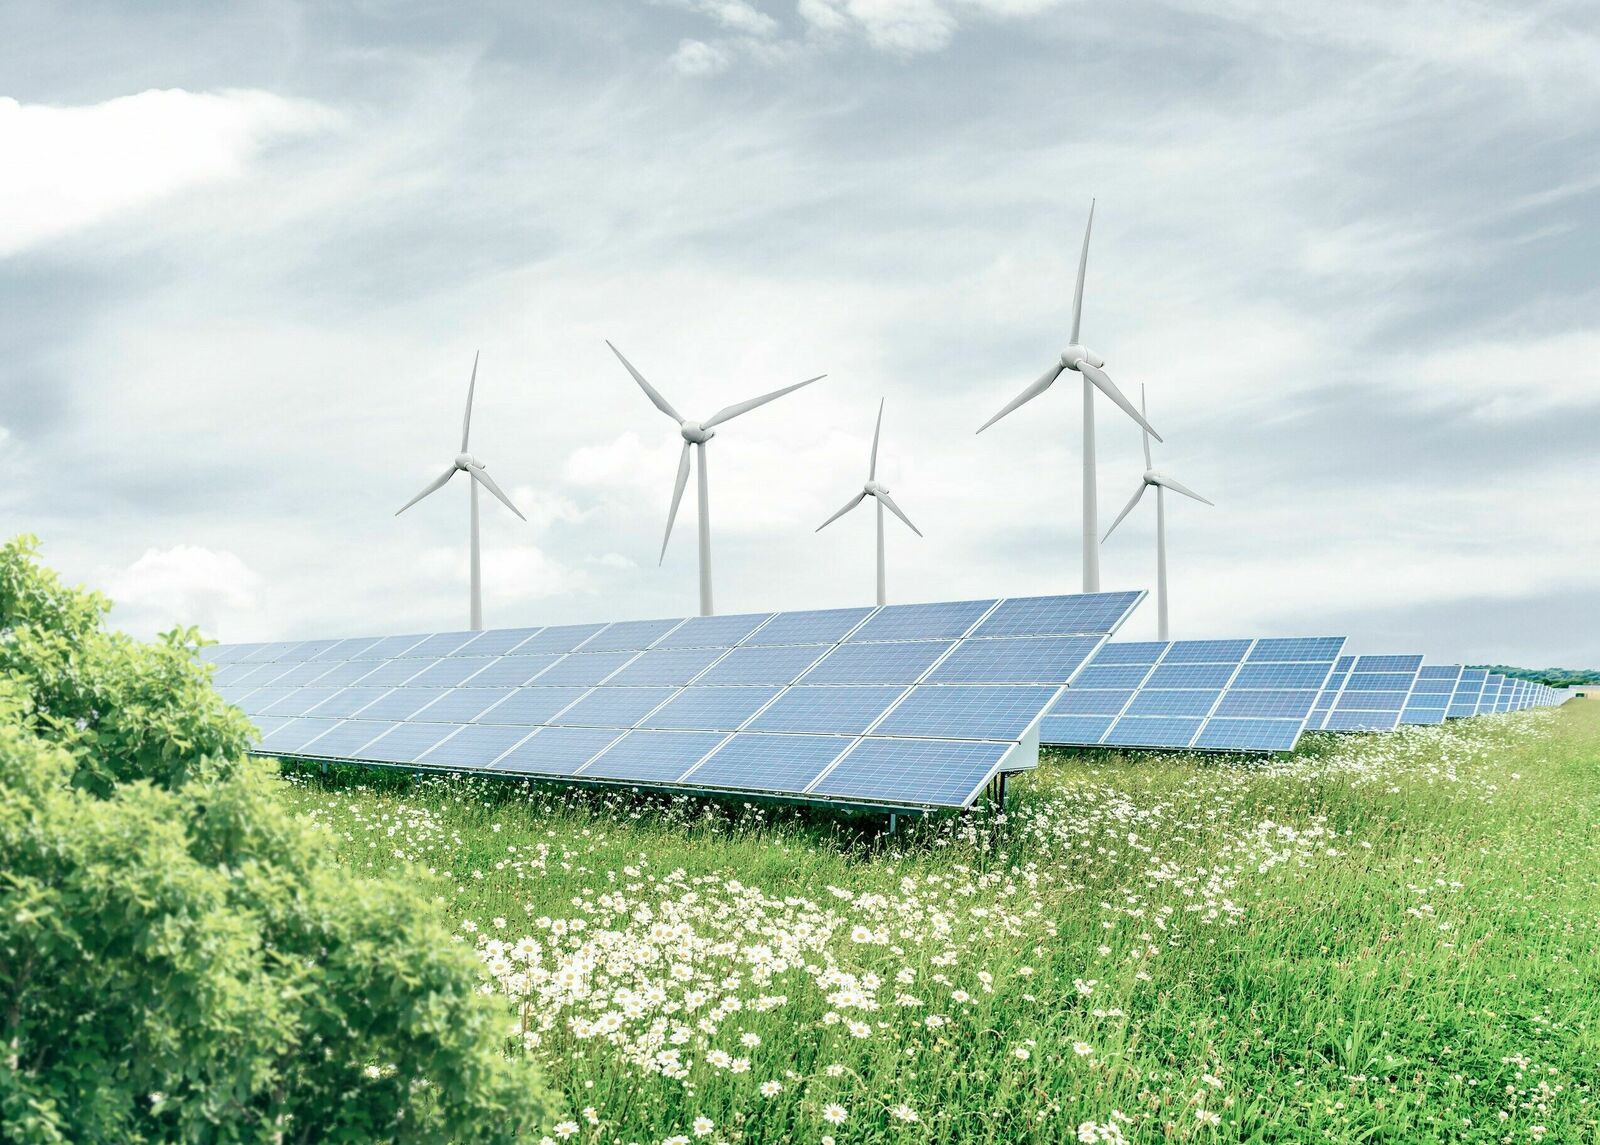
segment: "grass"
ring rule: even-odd
[[[438,905],[484,955],[486,987],[506,994],[508,1051],[537,1054],[568,1098],[573,1118],[560,1132],[581,1141],[1007,1142],[1594,1142],[1600,1130],[1600,702],[1361,737],[1311,737],[1295,757],[1277,762],[1057,752],[1018,784],[1006,811],[925,822],[893,838],[806,811],[536,791],[517,784],[354,771],[289,772],[283,797],[333,828],[341,856],[357,871],[403,868],[438,885]]]

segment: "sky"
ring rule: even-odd
[[[1082,401],[1075,374],[980,436],[974,431],[1049,365],[1068,341],[1073,280],[1089,201],[1097,201],[1081,336],[1162,433],[1155,464],[1217,503],[1168,498],[1173,636],[1348,635],[1353,652],[1423,652],[1432,660],[1600,667],[1600,486],[1593,471],[1600,417],[1600,10],[1591,2],[1159,0],[544,0],[540,3],[166,6],[12,1],[0,8],[0,532],[38,534],[47,564],[116,598],[112,622],[140,635],[189,622],[228,641],[462,629],[467,621],[467,488],[462,478],[400,516],[394,512],[453,459],[473,355],[481,352],[471,450],[528,517],[483,500],[485,622],[492,627],[689,614],[698,608],[693,488],[658,565],[680,438],[605,348],[608,338],[689,418],[823,372],[826,379],[721,426],[708,448],[716,608],[729,612],[871,603],[873,520],[867,508],[813,531],[864,482],[875,414],[886,400],[879,476],[925,537],[888,522],[889,599],[908,602],[1078,591]],[[1108,525],[1141,480],[1139,428],[1097,398],[1099,515]],[[1104,588],[1154,588],[1154,507],[1148,497],[1101,550]],[[1123,634],[1154,636],[1153,600]]]

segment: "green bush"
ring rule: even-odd
[[[274,799],[271,767],[244,755],[249,725],[213,692],[192,630],[146,645],[104,630],[105,598],[65,587],[33,559],[34,544],[25,538],[0,548],[0,1139],[10,1142],[105,1141],[488,1141],[512,1139],[548,1121],[550,1102],[527,1060],[502,1054],[505,1012],[479,991],[475,960],[455,943],[425,893],[410,883],[354,878],[335,864],[329,838],[286,813]]]

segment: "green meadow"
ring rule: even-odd
[[[1589,1142],[1600,1137],[1600,701],[1366,736],[1308,736],[1297,754],[1279,760],[1047,751],[1038,770],[1013,783],[1006,808],[918,822],[890,837],[872,823],[793,808],[535,789],[521,782],[285,766],[281,797],[301,815],[330,827],[341,862],[354,872],[396,871],[430,889],[456,940],[479,954],[485,987],[504,1003],[504,1052],[539,1060],[567,1106],[552,1138],[610,1142]]]

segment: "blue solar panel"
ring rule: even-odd
[[[707,729],[732,731],[738,729],[780,691],[775,687],[703,687],[695,686],[681,690],[675,698],[641,721],[641,726],[651,728]]]
[[[1302,727],[1302,721],[1299,717],[1290,719],[1210,719],[1194,743],[1194,747],[1230,750],[1287,751],[1294,747]]]
[[[585,695],[589,689],[582,687],[554,687],[532,686],[515,690],[512,694],[485,713],[492,722],[509,725],[535,725],[547,723],[562,710]]]
[[[1121,713],[1135,694],[1135,689],[1084,689],[1074,686],[1064,690],[1051,708],[1050,713],[1055,715],[1084,714],[1113,716]]]
[[[435,661],[421,672],[407,681],[409,686],[454,688],[463,684],[471,677],[494,661],[488,658],[453,657]]]
[[[648,620],[616,622],[606,626],[603,630],[586,641],[581,648],[584,653],[624,650],[629,651],[639,651],[650,647],[667,633],[685,622],[679,619]]]
[[[849,642],[918,639],[952,639],[964,635],[997,602],[993,601],[963,601],[932,604],[891,605],[882,608],[848,637]]]
[[[606,626],[599,623],[584,624],[555,626],[542,628],[511,649],[508,654],[517,655],[535,655],[569,653]]]
[[[431,635],[407,651],[407,656],[414,657],[436,658],[450,655],[474,640],[480,634],[469,631],[459,631]]]
[[[717,732],[689,731],[632,731],[586,766],[581,774],[585,778],[604,778],[645,783],[673,782],[690,769],[724,740],[725,736]]]
[[[556,662],[560,657],[554,654],[541,655],[517,656],[508,655],[490,662],[464,682],[466,686],[475,688],[500,686],[513,687],[526,684],[541,672]]]
[[[725,651],[719,648],[685,647],[681,648],[660,648],[642,653],[606,681],[612,685],[683,685],[694,679]]]
[[[326,663],[353,659],[378,642],[378,638],[368,637],[356,637],[334,642],[332,646],[306,659],[313,661]]]
[[[527,628],[504,629],[481,632],[472,640],[457,650],[455,654],[473,656],[498,656],[508,654],[531,637],[543,631],[543,628]]]
[[[529,728],[486,724],[476,724],[463,727],[454,735],[438,744],[421,756],[419,762],[432,766],[475,768],[487,768],[500,756],[531,733]]]
[[[337,721],[306,718],[295,718],[278,727],[268,734],[264,734],[259,746],[262,751],[271,754],[292,754],[316,737],[331,729]]]
[[[796,686],[785,691],[749,724],[750,729],[771,732],[858,734],[866,731],[906,690],[904,686],[860,686]]]
[[[1043,743],[1069,745],[1098,745],[1115,720],[1115,715],[1063,715],[1049,714],[1041,722],[1041,739]]]
[[[1363,672],[1359,669],[1351,674],[1345,685],[1345,692],[1378,691],[1409,691],[1412,686],[1415,676],[1410,673],[1378,672]]]
[[[1209,715],[1222,694],[1220,690],[1172,689],[1145,689],[1138,692],[1130,703],[1125,714],[1132,716],[1168,716],[1201,717]]]
[[[362,748],[361,759],[370,761],[400,763],[413,763],[446,737],[460,730],[460,725],[432,723],[402,723]]]
[[[432,662],[418,659],[395,659],[374,664],[366,661],[352,661],[342,666],[354,670],[348,679],[340,682],[355,683],[359,681],[364,686],[397,686],[402,685],[428,668]],[[327,676],[321,680],[328,681]]]
[[[406,635],[380,638],[351,658],[357,660],[379,660],[397,658],[407,655],[427,637],[421,635]]]
[[[491,689],[464,688],[444,691],[432,702],[414,714],[410,719],[426,722],[464,723],[475,720],[497,702],[504,699],[512,693],[513,689]]]
[[[439,696],[437,690],[399,688],[387,692],[382,689],[374,689],[378,696],[366,707],[357,713],[364,719],[391,720],[399,721],[407,719],[426,704]]]
[[[1066,596],[1053,596],[1006,599],[971,634],[977,637],[1028,635],[1037,636],[1111,633],[1119,627],[1122,619],[1136,604],[1140,596],[1137,591]]]
[[[550,717],[550,722],[557,725],[620,728],[632,727],[647,714],[674,695],[679,694],[678,689],[670,687],[608,687],[596,689],[557,715]]]
[[[1319,638],[1270,638],[1257,640],[1246,659],[1247,663],[1270,661],[1328,662],[1336,658],[1346,639],[1342,637],[1323,637]]]
[[[733,649],[711,666],[695,682],[699,684],[787,684],[792,682],[828,651],[828,645],[788,645],[763,647],[742,647]]]
[[[872,613],[872,608],[851,608],[781,613],[742,642],[746,646],[767,646],[797,644],[831,644],[840,640]]]
[[[271,683],[279,685],[304,685],[312,683],[328,673],[333,666],[328,662],[309,661],[293,665],[280,674],[273,675],[269,672]],[[254,669],[250,671],[260,674],[260,670]],[[263,682],[267,682],[264,676]]]
[[[1131,689],[1139,687],[1149,674],[1150,664],[1103,665],[1096,656],[1072,681],[1073,689]]]
[[[246,700],[242,701],[242,705],[247,713],[277,714],[268,710],[280,702],[296,695],[301,689],[286,687],[262,687],[250,691]]]
[[[1234,664],[1173,663],[1165,661],[1154,669],[1144,686],[1148,688],[1189,688],[1220,689],[1227,686],[1235,676],[1236,668]]]
[[[869,739],[860,741],[811,787],[810,793],[874,802],[882,801],[935,806],[965,806],[992,776],[1010,748],[1007,744],[906,739]]]
[[[388,690],[380,688],[353,687],[339,690],[332,696],[326,698],[306,713],[324,717],[349,717],[354,716],[386,694]]]
[[[1324,730],[1335,731],[1365,731],[1394,730],[1398,723],[1399,710],[1386,712],[1341,710],[1337,707],[1328,714]]]
[[[917,681],[935,661],[951,647],[947,642],[847,644],[838,646],[802,678],[805,683],[909,683]]]
[[[1201,663],[1237,663],[1243,659],[1252,644],[1250,640],[1196,640],[1176,642],[1169,649],[1163,661],[1168,664]]]
[[[742,733],[732,737],[684,778],[684,782],[703,786],[751,791],[800,792],[855,741],[847,737],[816,735],[761,735]]]
[[[928,683],[1053,683],[1059,685],[1070,680],[1101,642],[1100,636],[1066,636],[1062,637],[1006,638],[965,641],[927,676]]]
[[[558,685],[597,685],[633,659],[638,653],[630,651],[611,651],[595,653],[575,653],[565,657],[536,677],[537,684],[545,686]]]
[[[1319,663],[1251,663],[1247,661],[1232,681],[1232,688],[1251,689],[1296,690],[1301,689],[1320,690],[1329,676],[1330,662],[1326,660]]]
[[[1304,720],[1309,714],[1318,696],[1315,690],[1275,691],[1231,690],[1225,694],[1215,713],[1219,717],[1239,717]]]
[[[727,648],[740,643],[773,614],[767,613],[736,615],[702,616],[684,621],[680,626],[661,638],[653,647],[660,648]]]
[[[623,735],[620,730],[564,727],[543,727],[491,764],[493,771],[535,775],[569,776],[580,770],[587,762]]]
[[[260,704],[250,703],[246,710],[251,714],[294,716],[306,715],[319,704],[331,698],[341,690],[337,687],[329,688],[303,687],[292,690],[286,695],[276,697],[270,703]],[[339,713],[324,713],[330,715]]]
[[[1423,657],[1418,655],[1379,656],[1366,655],[1359,657],[1354,672],[1397,672],[1415,674],[1422,665]]]
[[[1113,665],[1137,665],[1152,666],[1159,660],[1168,647],[1168,642],[1131,642],[1127,643],[1108,643],[1095,655],[1092,666]]]
[[[1373,691],[1351,690],[1347,685],[1346,689],[1337,700],[1334,707],[1334,711],[1390,711],[1398,713],[1403,707],[1409,693],[1404,691]]]
[[[326,732],[305,744],[301,750],[309,755],[336,758],[350,758],[359,756],[361,748],[399,724],[383,721],[361,720],[342,720]]]
[[[939,738],[1015,740],[1021,738],[1036,721],[1058,691],[1054,685],[1030,687],[925,685],[916,687],[872,730],[874,735],[897,735]]]
[[[1107,745],[1160,748],[1180,748],[1189,746],[1202,724],[1202,719],[1148,717],[1140,718],[1125,716],[1118,720],[1103,738]]]

